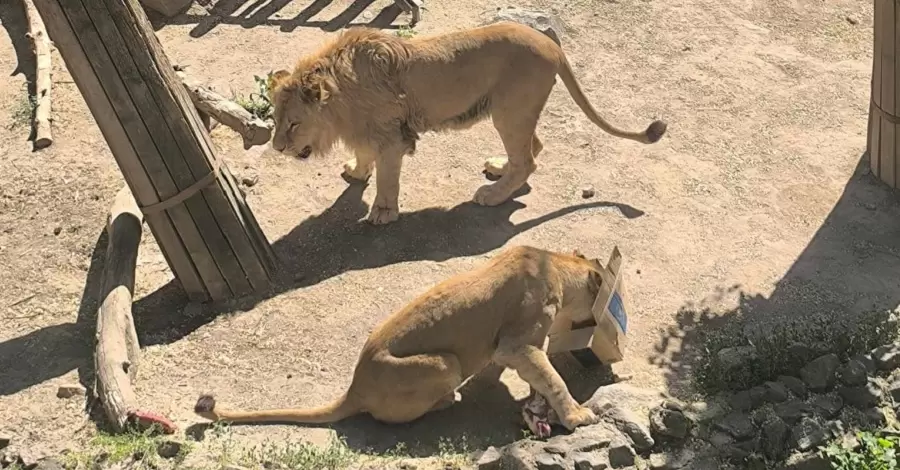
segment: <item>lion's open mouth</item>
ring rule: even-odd
[[[312,151],[312,147],[308,145],[307,144],[300,152],[297,156],[297,158],[304,159],[308,158],[311,155]]]

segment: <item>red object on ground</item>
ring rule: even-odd
[[[158,425],[165,434],[172,434],[176,431],[177,427],[172,421],[165,417],[156,413],[136,410],[129,413],[129,418],[137,425],[141,428],[148,428],[154,425]]]

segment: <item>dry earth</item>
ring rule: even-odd
[[[534,0],[517,6],[556,12],[569,27],[562,42],[592,103],[616,124],[640,129],[657,116],[670,122],[667,137],[651,147],[612,138],[590,124],[560,85],[554,91],[538,128],[546,147],[528,193],[499,208],[477,208],[466,202],[483,180],[480,171],[484,158],[502,153],[502,145],[489,122],[464,133],[425,136],[403,171],[400,222],[380,229],[361,224],[375,189],[347,185],[339,176],[343,152],[321,160],[293,161],[260,147],[244,152],[235,133],[219,126],[212,136],[237,178],[259,178],[246,194],[290,278],[273,297],[216,309],[187,307],[153,239],[147,234],[139,257],[135,306],[144,353],[136,389],[145,406],[169,415],[183,429],[200,421],[190,411],[199,392],[215,391],[222,401],[241,406],[317,405],[333,398],[348,384],[359,347],[377,322],[441,279],[476,265],[507,245],[530,244],[553,250],[579,249],[604,259],[615,244],[627,256],[632,305],[629,354],[619,370],[634,374],[636,384],[688,395],[692,333],[716,323],[700,313],[730,321],[742,314],[758,325],[825,310],[850,315],[873,306],[894,308],[900,299],[900,204],[863,169],[871,65],[872,3],[847,0]],[[57,451],[92,433],[79,401],[56,399],[58,385],[89,380],[97,282],[104,247],[101,234],[107,208],[123,181],[105,142],[58,55],[54,54],[54,146],[32,154],[26,125],[17,120],[31,66],[19,2],[2,1],[0,19],[7,34],[0,35],[0,343],[0,429],[40,450]],[[346,22],[391,21],[390,1],[351,1],[221,0],[209,14],[201,5],[157,30],[171,60],[225,94],[252,92],[252,76],[289,65]],[[523,384],[507,371],[502,385],[488,379],[475,381],[455,410],[438,413],[409,426],[386,427],[361,418],[333,427],[354,446],[384,448],[403,441],[423,453],[433,452],[440,436],[468,436],[470,446],[501,445],[519,436],[519,415],[509,393],[521,398]],[[480,13],[506,4],[487,0],[429,1],[417,34],[432,34],[477,25]],[[278,426],[235,428],[236,436],[248,443],[266,438],[327,440],[329,429]],[[569,367],[565,376],[581,397],[604,378]],[[583,201],[580,187],[595,186],[597,197]]]

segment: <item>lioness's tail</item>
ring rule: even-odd
[[[560,54],[560,64],[558,73],[570,94],[574,100],[591,121],[606,132],[614,136],[628,139],[648,144],[657,142],[665,133],[667,126],[665,122],[658,120],[652,122],[646,130],[638,132],[628,131],[617,128],[603,119],[590,103],[584,94],[572,70],[570,65],[564,55]]]
[[[208,394],[200,396],[194,408],[196,414],[213,421],[228,421],[236,423],[243,423],[286,422],[316,424],[336,422],[359,412],[358,407],[349,401],[346,393],[343,396],[330,404],[321,407],[306,409],[280,409],[253,411],[238,411],[226,409],[216,406],[215,398]]]

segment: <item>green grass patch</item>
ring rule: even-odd
[[[880,432],[875,433],[863,431],[856,434],[860,445],[855,448],[848,448],[838,443],[834,443],[821,450],[829,461],[833,470],[885,470],[898,468],[897,453],[900,446],[900,435],[893,433],[888,434]]]
[[[268,87],[274,72],[270,71],[263,77],[254,75],[254,81],[257,89],[245,97],[232,92],[232,100],[256,117],[264,120],[271,119],[274,110],[273,105],[268,96]]]
[[[174,441],[169,437],[162,435],[153,428],[144,432],[134,431],[129,431],[119,434],[113,434],[102,432],[91,439],[85,449],[64,455],[63,462],[68,469],[80,469],[105,468],[119,463],[128,462],[128,468],[135,469],[157,469],[161,467],[164,459],[158,453],[159,447]],[[168,460],[176,464],[182,462],[192,448],[191,442],[179,442],[180,448],[177,455]]]

